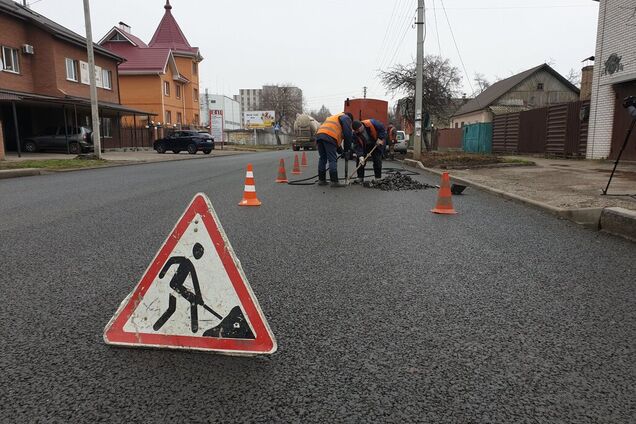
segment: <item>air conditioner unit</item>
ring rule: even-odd
[[[28,44],[24,44],[22,47],[22,49],[23,53],[28,54],[34,54],[34,48],[33,46]]]

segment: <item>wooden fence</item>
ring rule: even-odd
[[[577,102],[564,103],[538,109],[495,116],[493,123],[493,138],[492,145],[494,153],[544,153],[558,156],[579,157],[585,157],[586,152],[589,110],[589,101],[575,101]]]

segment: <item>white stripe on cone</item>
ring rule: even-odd
[[[246,178],[253,178],[254,176],[252,171],[247,171],[246,174]]]
[[[247,192],[255,192],[255,186],[253,185],[246,185],[244,191]]]

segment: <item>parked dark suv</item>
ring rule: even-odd
[[[182,150],[186,150],[191,154],[195,154],[199,151],[203,151],[204,154],[209,154],[214,148],[214,140],[208,133],[200,133],[196,131],[186,130],[182,130],[173,132],[166,137],[155,141],[153,147],[157,152],[162,154],[169,150],[176,154],[180,153]]]
[[[56,151],[67,152],[73,154],[77,154],[94,151],[92,139],[92,130],[87,127],[67,127],[66,129],[62,126],[46,128],[41,135],[29,137],[22,140],[22,150],[32,153],[39,151]]]

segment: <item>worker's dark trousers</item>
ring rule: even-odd
[[[370,158],[373,162],[374,175],[376,179],[380,179],[382,172],[382,152],[378,147],[373,153]],[[358,167],[357,175],[359,179],[364,179],[366,163],[365,165],[359,168]],[[358,159],[356,161],[356,166],[358,166],[359,162],[360,155],[358,155]],[[363,157],[366,155],[362,155]]]
[[[316,142],[319,154],[318,169],[318,177],[320,181],[326,181],[326,172],[327,162],[329,165],[329,169],[330,179],[333,183],[338,181],[337,158],[337,148],[335,143],[319,139]]]

